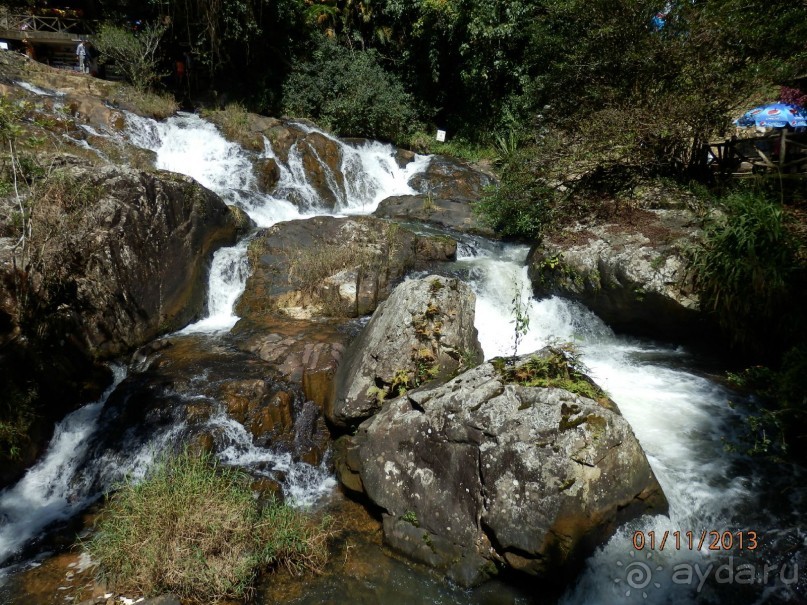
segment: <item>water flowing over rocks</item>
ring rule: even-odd
[[[549,237],[532,251],[528,260],[529,273],[537,297],[559,295],[583,303],[616,330],[639,335],[676,340],[705,340],[715,334],[715,327],[700,311],[699,302],[686,271],[684,251],[700,234],[694,214],[686,209],[634,209],[626,222],[613,220],[594,225],[578,224],[557,235]]]
[[[408,281],[397,287],[389,298],[379,306],[364,331],[351,345],[338,371],[336,379],[336,397],[332,408],[325,410],[329,421],[340,427],[355,425],[381,409],[384,401],[417,386],[442,382],[483,357],[474,323],[474,307],[476,298],[469,286],[461,281],[437,276],[430,277]]]
[[[343,437],[338,446],[337,471],[344,487],[362,493],[382,510],[385,541],[398,551],[438,569],[462,585],[475,585],[504,566],[552,580],[566,577],[578,568],[583,557],[609,537],[620,523],[643,514],[666,512],[666,499],[633,432],[612,401],[595,401],[558,388],[541,388],[507,384],[493,363],[487,362],[438,387],[419,389],[387,402],[377,414],[360,425],[354,436]]]
[[[481,223],[473,211],[473,203],[479,200],[485,187],[494,183],[494,179],[487,174],[452,159],[434,155],[425,171],[414,176],[409,183],[418,193],[414,195],[393,196],[382,200],[374,213],[378,217],[427,223],[461,232],[475,233],[490,236],[495,236],[492,230]]]
[[[79,217],[81,240],[66,242],[73,269],[64,281],[65,289],[71,283],[75,293],[75,301],[64,301],[74,313],[80,309],[82,336],[95,356],[107,358],[139,346],[161,333],[181,328],[204,311],[207,261],[217,248],[234,243],[238,233],[240,219],[217,196],[186,177],[170,173],[151,174],[116,168],[101,168],[77,171],[74,178],[87,182],[98,191],[98,199]]]
[[[204,311],[208,262],[216,248],[233,243],[245,225],[243,216],[231,211],[218,197],[186,176],[157,172],[143,172],[121,167],[97,166],[71,155],[54,156],[52,165],[61,169],[63,181],[54,181],[52,198],[44,197],[37,202],[34,215],[35,257],[24,286],[14,270],[32,259],[17,258],[21,249],[5,248],[0,255],[2,317],[6,319],[0,340],[9,342],[4,367],[6,388],[35,393],[44,400],[53,400],[41,417],[42,426],[59,418],[79,401],[98,397],[103,379],[95,360],[112,358],[142,345],[162,333],[182,327]],[[59,202],[59,185],[81,189],[88,203]],[[22,462],[30,465],[47,430],[32,430],[31,451],[23,453]],[[11,480],[22,468],[10,463],[0,480]]]

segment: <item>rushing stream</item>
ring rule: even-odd
[[[577,344],[593,377],[610,394],[632,426],[668,498],[669,516],[645,517],[623,527],[590,558],[576,585],[560,598],[563,603],[743,603],[784,602],[799,589],[804,599],[804,581],[795,582],[807,545],[803,515],[805,500],[804,478],[800,469],[772,465],[724,451],[724,438],[732,439],[740,413],[727,404],[735,396],[699,370],[699,361],[674,346],[620,337],[587,309],[559,298],[534,301],[524,265],[527,249],[460,235],[460,256],[450,269],[471,283],[477,295],[476,323],[486,358],[513,354],[513,299],[518,298],[530,317],[530,330],[520,343],[519,353],[528,353],[556,340]],[[298,147],[292,147],[286,163],[278,161],[281,176],[274,195],[259,194],[245,151],[221,137],[215,127],[196,116],[184,114],[161,123],[129,115],[129,140],[157,153],[157,167],[190,175],[232,204],[238,204],[261,228],[286,220],[327,213],[304,175]],[[141,472],[151,459],[142,448],[128,460],[87,460],[86,443],[91,441],[103,400],[80,409],[60,423],[46,456],[17,484],[0,493],[0,565],[50,523],[73,515],[124,473]],[[377,143],[349,145],[340,142],[344,186],[329,178],[338,214],[370,214],[384,197],[414,193],[407,181],[427,166],[430,158],[419,156],[402,169],[395,160],[393,148]],[[313,504],[336,486],[323,467],[312,467],[253,444],[243,426],[220,413],[209,420],[231,445],[219,454],[225,463],[250,467],[268,461],[285,472],[285,494],[302,505]],[[244,289],[249,270],[246,239],[215,254],[211,269],[207,317],[181,331],[215,339],[238,322],[232,307]],[[512,601],[492,601],[490,592],[474,593],[452,589],[409,570],[400,572],[401,584],[394,589],[409,603],[544,601],[538,595],[512,597]],[[754,531],[761,548],[729,556],[697,545],[703,530],[746,537]],[[674,531],[694,533],[695,545],[668,543],[666,549],[634,549],[636,532],[648,540]],[[742,582],[737,567],[742,563],[760,568],[764,562],[777,566],[766,582]],[[717,566],[732,564],[730,581],[723,581]],[[277,159],[268,141],[263,156]],[[691,581],[685,581],[683,570],[693,570]],[[94,481],[80,478],[94,472]],[[311,594],[305,602],[318,602]]]

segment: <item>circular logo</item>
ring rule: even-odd
[[[648,551],[644,557],[644,561],[638,559],[636,551],[630,551],[630,561],[624,562],[619,560],[615,563],[620,570],[618,576],[613,579],[625,597],[629,597],[634,594],[640,594],[644,600],[648,597],[647,589],[652,586],[656,589],[661,589],[661,584],[653,579],[653,573],[663,571],[663,567],[652,561],[652,552]]]

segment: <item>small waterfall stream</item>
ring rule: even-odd
[[[518,296],[530,316],[530,330],[519,345],[519,354],[533,351],[555,340],[576,342],[593,377],[609,392],[635,431],[670,502],[670,516],[645,517],[624,527],[590,559],[580,579],[561,599],[564,604],[641,602],[658,603],[721,602],[712,580],[704,587],[669,583],[669,572],[675,564],[717,561],[710,553],[670,549],[654,554],[652,571],[663,566],[666,583],[660,589],[652,582],[630,592],[626,568],[636,561],[632,540],[635,531],[756,531],[770,541],[785,540],[803,553],[807,544],[802,512],[806,499],[803,479],[792,476],[802,471],[780,466],[777,471],[796,484],[776,507],[767,499],[787,485],[771,475],[768,465],[724,452],[722,437],[731,435],[737,414],[726,403],[733,395],[698,372],[697,365],[683,350],[617,336],[594,315],[581,306],[556,298],[534,301],[524,265],[527,249],[470,238],[462,241],[455,269],[471,283],[477,295],[476,324],[486,357],[513,354],[512,300]],[[137,145],[157,153],[157,167],[189,175],[247,212],[260,228],[282,221],[327,213],[302,169],[298,147],[291,148],[286,163],[280,162],[267,140],[263,157],[276,159],[281,175],[273,196],[259,193],[246,152],[223,138],[214,126],[195,115],[183,114],[160,123],[129,115],[128,138]],[[80,487],[91,483],[77,476],[104,400],[79,409],[60,424],[44,458],[17,484],[0,493],[0,564],[54,520],[68,518],[99,494]],[[403,168],[396,162],[393,147],[373,142],[350,146],[338,141],[342,154],[341,171],[346,177],[344,186],[329,178],[337,204],[333,214],[371,213],[385,197],[414,193],[407,181],[428,166],[429,158],[419,156]],[[210,419],[231,445],[219,453],[224,463],[247,466],[268,462],[287,473],[289,495],[300,504],[312,504],[336,484],[321,468],[294,462],[287,456],[254,445],[242,425],[220,413]],[[181,331],[211,338],[228,331],[238,321],[232,307],[242,292],[249,270],[246,254],[249,239],[217,252],[211,266],[207,317]],[[106,460],[88,463],[106,486],[123,472],[142,471],[151,459],[141,452],[127,462]],[[416,595],[408,594],[406,602],[425,603],[451,602],[444,587],[426,582]],[[786,593],[791,587],[781,584],[752,591],[751,602]],[[316,132],[309,125],[295,125],[307,132]],[[460,592],[471,602],[479,602],[470,593]]]

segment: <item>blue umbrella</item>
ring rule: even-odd
[[[799,106],[781,103],[774,103],[751,109],[741,117],[734,121],[735,124],[742,127],[750,127],[754,126],[775,128],[794,127],[807,127],[807,111]]]

